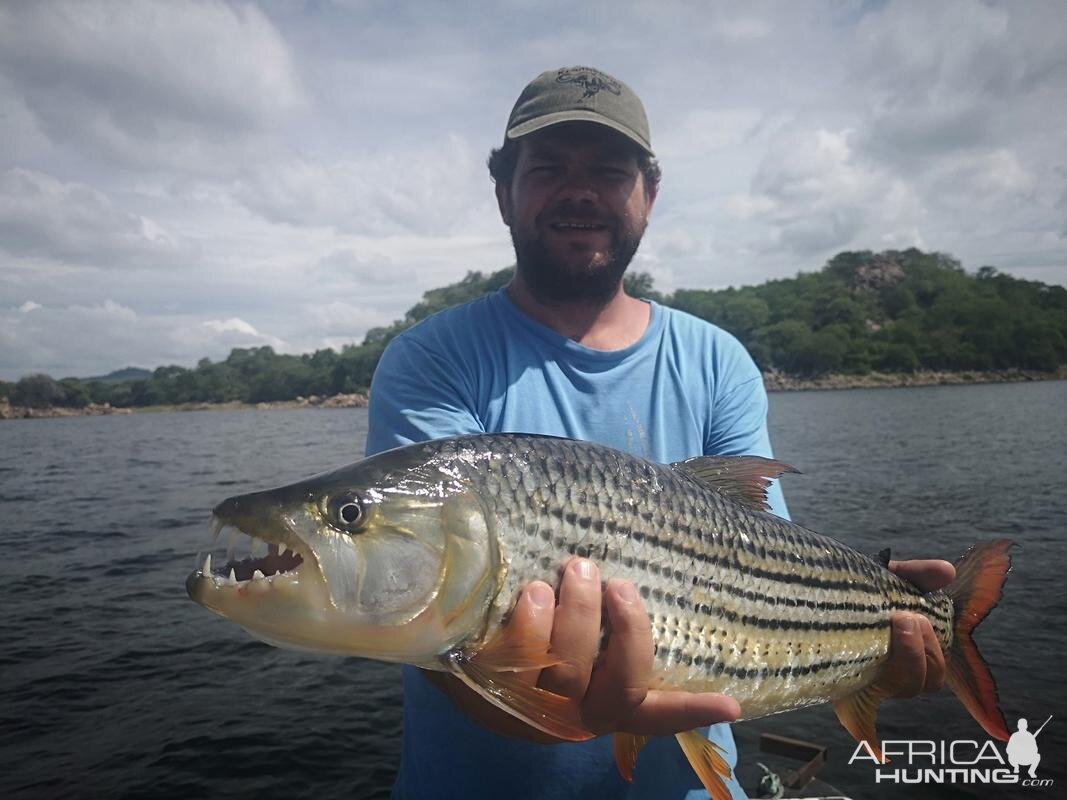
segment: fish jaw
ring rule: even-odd
[[[396,487],[367,484],[365,476],[349,470],[322,476],[293,486],[229,498],[215,507],[215,533],[228,526],[269,545],[267,558],[236,561],[231,557],[218,567],[207,558],[186,580],[191,599],[242,626],[254,636],[273,645],[309,651],[344,654],[440,668],[439,657],[462,641],[483,634],[490,604],[502,579],[498,550],[478,499],[462,491],[413,494]],[[329,520],[332,498],[358,493],[366,510],[366,524],[357,531],[340,531]]]

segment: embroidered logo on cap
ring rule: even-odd
[[[592,97],[601,91],[606,90],[616,95],[621,95],[621,87],[620,83],[608,75],[593,68],[585,67],[561,68],[557,74],[556,81],[560,83],[576,83],[585,89],[581,99]]]

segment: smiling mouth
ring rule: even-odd
[[[603,231],[607,230],[607,225],[596,223],[568,222],[557,222],[550,225],[551,229],[558,232],[586,232]]]
[[[216,518],[212,525],[214,541],[218,544],[224,530],[228,531],[225,557],[209,552],[203,560],[198,556],[197,571],[200,576],[211,579],[216,587],[246,588],[251,584],[269,586],[275,582],[296,577],[298,570],[304,559],[300,553],[290,549],[284,544],[268,543],[256,537],[246,534]],[[247,556],[238,557],[239,544],[250,552]]]

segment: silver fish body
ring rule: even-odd
[[[871,558],[837,541],[740,502],[707,485],[682,466],[660,465],[586,442],[554,438],[500,435],[423,444],[425,455],[476,488],[507,569],[490,614],[487,637],[502,623],[522,587],[534,579],[557,584],[561,567],[574,555],[596,560],[604,580],[616,577],[634,582],[649,611],[655,650],[655,688],[724,692],[738,700],[745,719],[836,699],[868,683],[888,653],[891,612],[902,609],[928,615],[944,649],[952,645],[952,601],[941,591],[926,595]]]
[[[877,754],[873,720],[880,701],[893,693],[891,676],[883,674],[890,641],[890,614],[901,609],[929,617],[946,658],[948,684],[991,736],[1008,739],[993,680],[970,635],[998,601],[1010,562],[1007,539],[976,545],[957,564],[957,580],[943,590],[925,594],[887,569],[887,564],[765,511],[765,489],[770,480],[791,467],[756,457],[699,458],[671,465],[656,464],[609,448],[576,440],[520,434],[494,434],[457,437],[409,445],[290,486],[227,499],[214,509],[219,526],[231,525],[270,544],[268,556],[213,565],[210,558],[186,580],[190,597],[273,644],[403,662],[451,672],[488,700],[544,732],[575,740],[589,737],[573,702],[506,678],[545,661],[549,654],[504,655],[494,644],[523,586],[536,579],[557,585],[562,567],[575,555],[596,560],[604,580],[616,577],[634,582],[649,612],[655,649],[652,688],[723,692],[737,700],[746,719],[832,700],[843,725]],[[707,741],[691,732],[677,734],[684,751],[713,797],[722,797],[729,768]],[[616,755],[623,774],[629,775],[644,738],[618,733]]]

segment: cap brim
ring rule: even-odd
[[[629,128],[592,111],[574,110],[570,110],[543,115],[519,124],[507,130],[506,135],[507,139],[517,139],[539,130],[562,123],[578,121],[596,123],[609,128],[625,136],[636,144],[650,156],[655,156],[650,144],[637,133]]]

